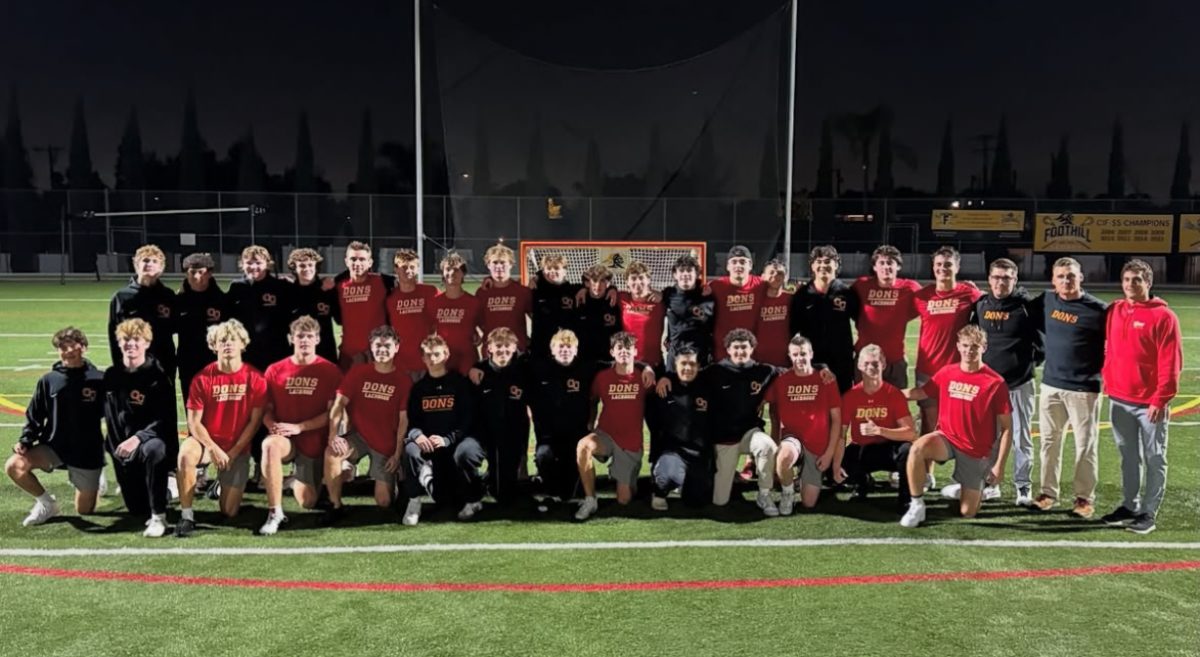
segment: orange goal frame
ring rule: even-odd
[[[581,247],[607,249],[625,249],[643,247],[676,248],[687,249],[695,251],[699,266],[698,276],[702,281],[706,273],[707,243],[702,241],[608,241],[586,240],[524,240],[519,243],[519,259],[522,284],[528,284],[529,272],[527,264],[529,251],[538,248],[560,248]]]

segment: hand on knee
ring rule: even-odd
[[[15,479],[19,478],[29,472],[31,468],[29,462],[24,456],[14,454],[6,461],[5,470],[9,477]]]

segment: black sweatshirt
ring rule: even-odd
[[[463,375],[452,369],[440,377],[434,377],[427,373],[415,383],[409,395],[408,408],[409,431],[405,442],[412,442],[422,434],[428,436],[439,435],[444,437],[450,448],[469,435],[474,425],[477,403],[475,386]]]
[[[571,364],[565,366],[553,359],[534,359],[530,384],[531,402],[536,437],[538,444],[574,443],[589,433],[588,423],[593,405],[590,396],[591,384],[597,372],[604,367],[600,364],[577,357]]]
[[[983,329],[988,336],[988,346],[983,356],[984,363],[1001,375],[1009,388],[1016,388],[1033,379],[1035,366],[1044,358],[1042,337],[1039,331],[1040,322],[1032,311],[1033,301],[1024,288],[1018,287],[1007,297],[999,299],[989,293],[979,299],[974,305],[970,321]]]
[[[317,354],[335,364],[339,361],[337,345],[333,323],[338,304],[337,289],[322,290],[322,279],[318,276],[310,285],[292,284],[292,306],[295,318],[308,315],[318,322],[320,329],[320,341],[317,348]]]
[[[688,342],[697,352],[699,365],[704,366],[710,362],[712,355],[715,296],[711,295],[705,296],[700,287],[685,291],[672,286],[662,290],[662,300],[665,310],[667,325],[668,358],[666,362],[666,369],[671,372],[674,368],[673,357],[675,348]]]
[[[765,426],[759,410],[768,387],[780,370],[770,365],[752,361],[742,366],[736,365],[727,358],[706,368],[702,373],[711,389],[712,429],[714,442],[720,444],[737,444],[746,432],[756,428],[761,429]]]
[[[648,398],[655,411],[651,414],[657,425],[654,429],[661,442],[661,451],[673,451],[690,462],[706,461],[712,457],[712,417],[709,410],[711,391],[706,375],[702,374],[690,383],[684,384],[674,372],[666,375],[671,383],[671,390],[664,399],[653,393]]]
[[[177,456],[179,443],[175,397],[173,386],[157,362],[148,357],[143,365],[131,371],[122,364],[112,366],[104,372],[105,400],[104,411],[107,428],[107,446],[110,453],[115,453],[116,447],[130,437],[137,436],[141,442],[157,438],[166,444],[168,459],[172,460]]]
[[[128,285],[120,289],[114,294],[110,303],[108,327],[109,348],[113,366],[122,363],[123,357],[115,335],[116,326],[124,320],[139,318],[149,323],[153,333],[153,339],[149,351],[170,377],[174,377],[176,366],[176,353],[173,335],[175,331],[175,293],[159,281],[149,286],[140,286],[134,276]]]
[[[179,370],[191,378],[208,364],[216,361],[216,356],[207,343],[207,328],[230,319],[225,293],[214,279],[203,292],[194,291],[185,282],[175,298],[176,310],[176,331],[179,337],[178,354]],[[120,366],[122,361],[117,361],[113,366]]]
[[[577,330],[577,320],[575,310],[575,296],[582,287],[580,284],[566,282],[559,284],[549,283],[540,271],[536,274],[537,285],[532,291],[532,327],[530,339],[530,353],[535,356],[549,356],[549,345],[551,337],[560,329]]]
[[[1054,291],[1048,291],[1034,300],[1034,315],[1041,319],[1044,336],[1046,357],[1042,377],[1042,384],[1069,391],[1101,392],[1101,370],[1104,358],[1107,304],[1086,292],[1077,300],[1063,300]]]
[[[99,469],[104,465],[103,452],[104,446],[100,423],[104,415],[103,372],[86,360],[81,368],[68,368],[60,362],[38,380],[31,400],[26,410],[26,422],[18,441],[30,447],[40,444],[48,445],[66,465],[83,469]]]
[[[526,356],[514,357],[505,368],[499,368],[489,360],[481,361],[474,366],[485,374],[479,385],[479,406],[476,418],[476,435],[484,436],[493,442],[502,437],[513,437],[528,440],[529,418],[528,409],[530,393],[531,364]]]
[[[790,330],[793,335],[799,333],[811,341],[813,349],[813,361],[826,364],[836,375],[842,392],[849,389],[853,379],[855,367],[854,337],[852,325],[859,312],[860,300],[851,287],[839,279],[835,279],[824,294],[818,291],[811,281],[798,289],[793,296],[789,314]]]
[[[292,284],[271,274],[267,274],[261,281],[253,282],[244,277],[231,283],[227,293],[228,309],[232,318],[236,318],[245,326],[250,338],[250,343],[243,357],[246,362],[263,371],[272,364],[290,355],[291,349],[287,342],[288,329],[293,317]]]
[[[609,342],[611,336],[622,330],[621,313],[620,306],[611,306],[607,296],[595,298],[588,294],[583,304],[578,307],[576,334],[580,341],[579,358],[593,362],[611,359],[611,350]]]

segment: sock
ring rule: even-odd
[[[795,488],[794,483],[781,487],[783,493],[794,494]]]
[[[45,506],[49,506],[54,503],[54,499],[52,495],[47,491],[36,497],[35,500]]]
[[[771,489],[761,488],[760,487],[758,493],[761,497],[762,496],[770,497],[771,493]]]
[[[166,513],[152,513],[151,519],[157,519],[165,523],[166,517]]]
[[[270,508],[270,513],[279,516],[284,516],[283,512],[282,505],[278,505]]]
[[[181,508],[181,519],[184,520],[194,521],[194,514],[192,508]]]
[[[918,495],[916,496],[912,496],[911,501],[914,505],[919,506],[924,506],[923,495]]]

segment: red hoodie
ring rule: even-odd
[[[1125,402],[1165,407],[1176,394],[1182,365],[1181,333],[1177,317],[1162,299],[1152,298],[1144,302],[1135,302],[1125,299],[1112,303],[1107,310],[1106,331],[1106,351],[1102,374],[1105,391],[1111,397]]]

